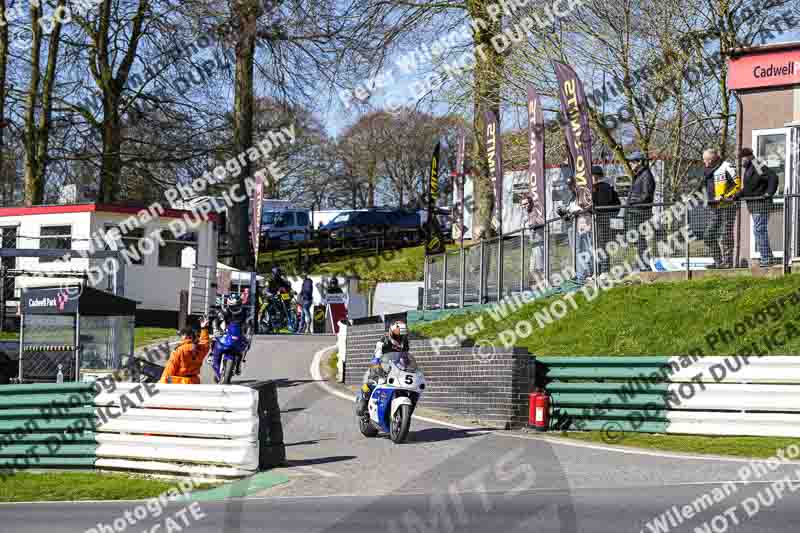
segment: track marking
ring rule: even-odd
[[[305,475],[316,475],[321,477],[330,478],[338,478],[342,477],[339,474],[310,466],[306,465],[302,466],[292,466],[290,460],[290,469],[297,469],[302,470],[308,472],[308,474],[302,474]]]
[[[510,432],[492,432],[497,436],[501,437],[540,441],[544,441],[554,445],[559,445],[634,455],[653,456],[651,457],[723,462],[746,463],[754,461],[763,461],[767,459],[751,458],[724,457],[712,455],[704,456],[662,451],[650,451],[642,449],[622,448],[615,447],[569,440],[570,439],[547,436],[535,436],[519,434],[515,434]],[[795,461],[793,462],[786,462],[784,466],[797,466],[800,462]]]

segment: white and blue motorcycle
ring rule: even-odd
[[[366,437],[376,437],[380,432],[388,433],[392,441],[397,444],[403,443],[408,436],[412,415],[425,387],[424,374],[419,370],[413,357],[408,352],[392,352],[381,355],[381,364],[386,372],[386,377],[379,379],[370,396],[366,415],[357,416],[360,432]],[[360,401],[364,393],[360,392],[356,399],[356,413]]]

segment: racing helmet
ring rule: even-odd
[[[278,277],[281,276],[282,272],[279,266],[276,265],[272,267],[271,272],[274,277]]]
[[[395,340],[399,340],[405,338],[408,333],[408,329],[406,323],[399,320],[394,322],[391,326],[389,330],[390,334]]]
[[[231,293],[226,297],[225,303],[227,307],[233,307],[241,305],[242,301],[241,296],[237,293]]]
[[[337,288],[339,287],[339,283],[337,278],[338,277],[334,276],[332,277],[331,277],[328,284],[329,288]]]

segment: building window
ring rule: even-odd
[[[66,226],[42,226],[40,229],[40,249],[72,250],[71,226]],[[49,258],[39,258],[40,263],[59,261],[63,256]]]
[[[106,249],[111,250],[115,249],[110,245],[113,241],[116,245],[116,250],[121,252],[123,261],[132,265],[144,265],[144,255],[139,244],[144,237],[144,228],[135,228],[124,233],[122,229],[111,225],[106,227]]]
[[[194,250],[196,258],[197,244],[197,235],[193,232],[188,232],[177,238],[168,228],[160,230],[164,244],[159,246],[159,257],[158,262],[160,267],[187,267],[192,265],[187,264],[183,265],[182,257],[187,249]]]

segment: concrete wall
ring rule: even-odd
[[[420,406],[476,421],[488,427],[500,428],[517,427],[527,423],[528,395],[531,385],[532,359],[526,350],[512,349],[500,349],[489,357],[480,358],[472,348],[456,347],[442,348],[437,355],[426,340],[411,340],[411,351],[425,375],[427,384]],[[345,383],[349,385],[360,385],[374,352],[376,344],[386,330],[384,324],[367,324],[347,327],[347,359],[345,371]]]

